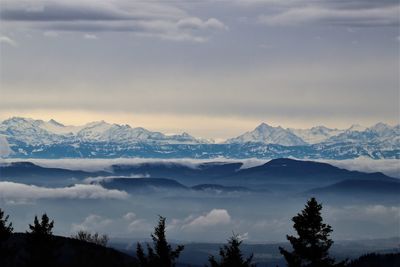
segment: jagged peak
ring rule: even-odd
[[[354,124],[350,126],[346,131],[360,131],[358,132],[364,131],[368,128],[359,124]]]
[[[47,122],[49,123],[60,127],[65,127],[65,125],[56,121],[57,120],[51,119]]]

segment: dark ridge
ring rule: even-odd
[[[106,179],[98,183],[106,188],[111,189],[116,189],[120,190],[131,191],[149,189],[169,189],[184,190],[188,189],[187,187],[174,180],[170,179],[162,178],[113,178]]]
[[[12,162],[12,163],[0,166],[0,179],[9,178],[22,178],[41,177],[39,178],[46,177],[55,177],[53,178],[62,177],[68,177],[83,178],[91,176],[110,175],[110,173],[104,172],[88,172],[77,170],[71,170],[60,168],[56,168],[42,167],[35,164],[31,162]]]
[[[1,251],[0,254],[0,266],[5,267],[28,266],[26,267],[43,266],[54,266],[61,267],[76,266],[95,267],[99,266],[112,267],[116,266],[127,267],[137,266],[137,262],[135,258],[112,248],[105,247],[79,240],[58,236],[50,236],[51,239],[41,240],[32,239],[29,234],[21,233],[14,233],[5,241],[0,244]]]
[[[113,165],[112,170],[115,175],[121,176],[125,176],[141,174],[149,175],[152,177],[164,177],[177,180],[178,182],[186,184],[195,185],[199,183],[199,181],[206,182],[211,182],[218,178],[231,176],[238,172],[243,163],[234,163],[216,162],[203,163],[192,167],[181,163],[173,162],[146,162],[148,163]]]
[[[382,254],[370,253],[372,254],[367,254],[362,256],[355,260],[351,261],[348,265],[348,267],[396,267],[400,266],[400,253],[396,253]]]
[[[303,179],[312,178],[317,179],[321,181],[326,180],[334,182],[349,179],[372,180],[383,180],[392,181],[397,179],[386,176],[381,172],[367,173],[355,171],[351,171],[333,166],[327,163],[297,160],[285,158],[278,158],[270,161],[262,165],[238,171],[237,176],[249,177],[254,178],[254,177],[273,178],[294,178],[299,181]]]
[[[240,186],[225,186],[217,184],[200,184],[198,185],[190,187],[194,190],[199,191],[214,190],[218,190],[226,192],[246,192],[251,190],[247,188]]]
[[[322,194],[332,193],[337,194],[352,194],[356,193],[358,194],[362,193],[369,194],[383,194],[387,195],[391,194],[400,196],[400,181],[390,181],[368,180],[346,180],[326,187],[316,188],[309,191],[309,193]]]

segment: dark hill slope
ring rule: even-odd
[[[355,171],[351,171],[339,168],[326,163],[310,161],[304,161],[285,158],[271,160],[263,165],[238,171],[232,178],[237,178],[251,180],[261,180],[267,182],[292,182],[305,183],[309,182],[316,183],[333,183],[348,179],[367,180],[382,180],[391,181],[396,180],[378,172],[372,173],[367,173]]]
[[[176,181],[171,179],[159,178],[109,178],[111,179],[106,179],[100,182],[99,184],[108,189],[113,189],[122,190],[130,192],[140,191],[175,190],[187,190],[188,188]]]
[[[186,185],[193,185],[206,182],[211,182],[216,178],[232,176],[239,170],[243,163],[214,162],[204,163],[194,166],[190,166],[184,163],[170,162],[146,162],[148,163],[131,164],[113,165],[112,168],[114,175],[122,176],[141,175],[148,175],[152,177],[163,177],[177,180],[177,181]]]
[[[326,187],[319,188],[313,189],[308,192],[318,194],[373,194],[396,195],[400,195],[400,181],[389,181],[369,180],[365,181],[361,180],[345,180]]]
[[[92,267],[98,266],[111,267],[118,266],[123,267],[128,266],[132,267],[136,266],[136,259],[128,255],[111,248],[104,247],[94,244],[74,239],[58,236],[53,236],[51,241],[42,242],[37,240],[33,241],[29,234],[19,233],[15,233],[8,239],[0,244],[0,266],[5,267],[32,267],[36,266],[61,267],[73,266]]]
[[[110,175],[110,173],[104,172],[88,172],[76,170],[71,170],[59,168],[50,168],[39,166],[33,163],[29,162],[12,162],[14,163],[0,165],[0,181],[9,181],[22,183],[26,183],[38,185],[56,185],[68,183],[71,179],[75,179],[80,180],[87,177],[100,176],[105,176]]]
[[[365,255],[357,259],[352,261],[348,264],[348,267],[396,267],[400,266],[400,253],[380,254],[373,253]]]

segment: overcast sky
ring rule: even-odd
[[[66,124],[81,124],[95,120],[123,123],[169,133],[186,131],[196,136],[219,138],[231,137],[253,128],[263,121],[275,126],[306,128],[315,125],[344,128],[356,123],[368,126],[380,121],[392,124],[399,124],[399,0],[314,0],[179,0],[153,1],[115,0],[103,1],[89,0],[15,1],[0,0],[1,25],[0,30],[0,120],[14,115],[45,119],[53,118]]]

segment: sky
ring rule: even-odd
[[[396,0],[373,1],[369,0],[185,0],[110,0],[106,1],[86,0],[18,1],[0,0],[0,121],[14,115],[48,120],[52,118],[65,124],[81,124],[98,120],[144,127],[153,130],[168,133],[188,132],[194,136],[221,139],[232,137],[252,129],[262,122],[276,126],[305,128],[317,125],[345,128],[355,123],[368,126],[380,122],[399,124],[399,87],[400,3]]]

